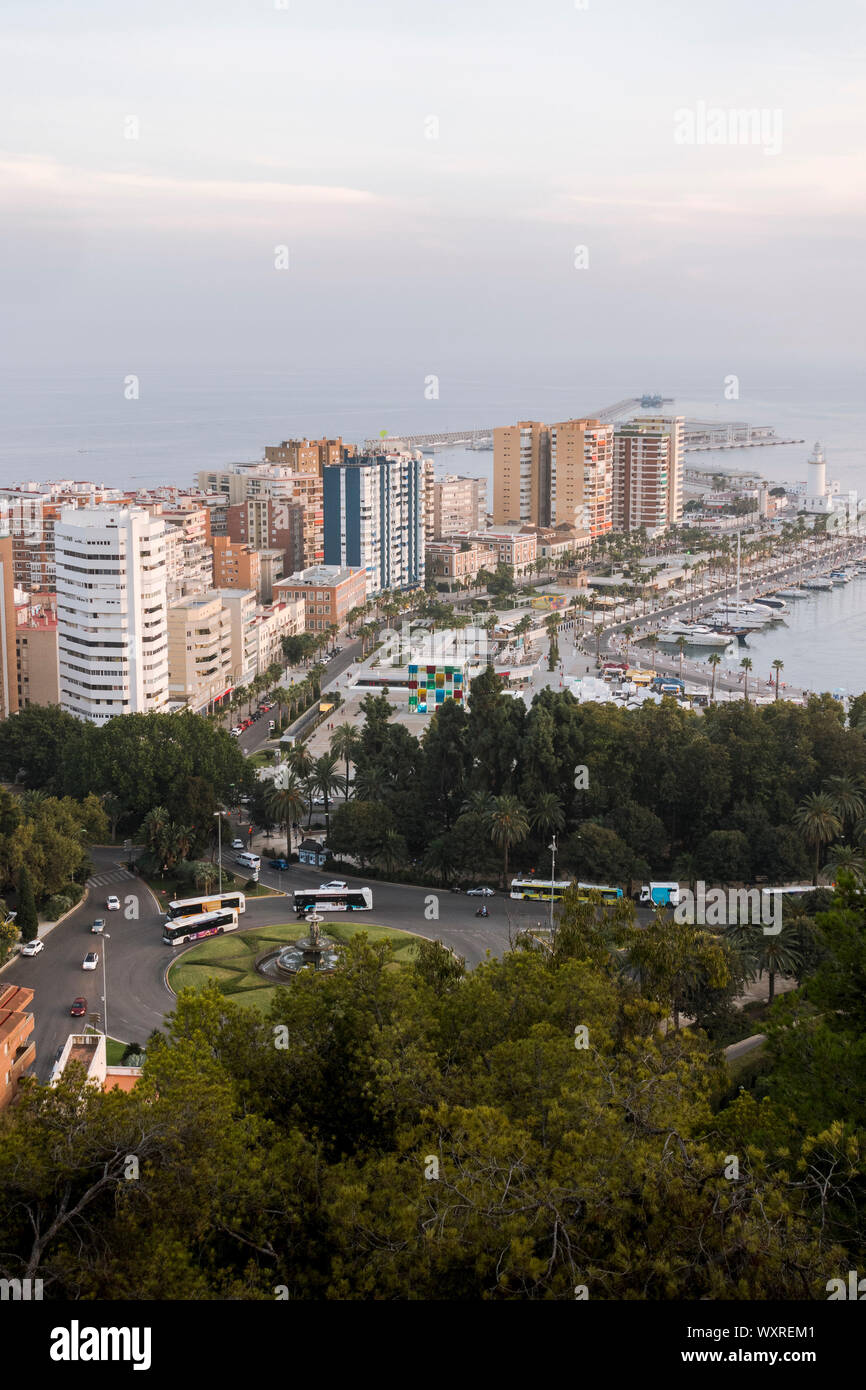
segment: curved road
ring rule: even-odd
[[[15,957],[0,976],[3,982],[33,987],[34,1038],[37,1049],[35,1072],[43,1081],[50,1074],[56,1050],[88,1020],[71,1018],[69,1010],[74,997],[85,995],[91,1012],[103,1014],[103,952],[107,951],[108,1033],[114,1037],[142,1043],[173,1008],[174,997],[163,980],[167,965],[181,953],[162,944],[161,931],[163,916],[145,883],[126,870],[116,848],[93,848],[94,871],[84,903],[45,937],[44,951],[32,958]],[[510,936],[518,929],[546,919],[545,905],[513,900],[500,893],[486,900],[440,890],[372,881],[374,906],[369,921],[441,940],[474,966],[489,953],[498,957],[508,948]],[[242,928],[246,930],[296,920],[291,904],[281,897],[249,898]],[[261,882],[289,894],[295,887],[315,885],[327,879],[328,871],[294,864],[286,873],[273,873],[262,860]],[[95,972],[82,970],[84,954],[94,949],[100,952],[100,964]],[[89,931],[93,918],[104,917],[109,943]],[[104,902],[111,893],[121,898],[121,912],[107,912]],[[439,920],[424,917],[429,897],[437,898]],[[480,919],[473,914],[482,901],[487,903],[490,918]],[[350,885],[364,883],[364,878],[347,876]],[[361,927],[366,918],[351,917]],[[138,912],[128,919],[126,910]]]

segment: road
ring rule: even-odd
[[[165,969],[179,953],[161,943],[162,914],[146,885],[127,871],[112,848],[95,848],[91,851],[95,870],[82,905],[46,936],[44,951],[32,958],[15,957],[0,976],[3,982],[34,988],[34,1038],[37,1049],[35,1073],[44,1081],[50,1073],[56,1051],[70,1034],[88,1020],[73,1020],[68,1012],[75,996],[86,995],[92,1013],[104,1014],[102,956],[107,950],[108,1033],[113,1036],[142,1043],[173,1008],[174,997],[165,983]],[[374,906],[370,921],[441,940],[473,966],[490,955],[502,956],[514,932],[546,918],[543,905],[514,901],[500,893],[487,900],[420,887],[372,882]],[[280,897],[249,898],[243,925],[245,930],[296,920],[290,904]],[[264,859],[260,882],[284,892],[325,881],[328,872],[294,864],[289,872],[275,873]],[[86,952],[95,949],[101,953],[97,971],[84,972],[81,965]],[[97,915],[105,918],[109,942],[90,933],[90,924]],[[110,893],[121,898],[121,911],[108,913],[103,905]],[[482,901],[488,906],[489,919],[477,919],[473,913]],[[366,881],[360,876],[346,878],[351,886]],[[438,919],[425,915],[436,908]]]

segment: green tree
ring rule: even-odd
[[[493,844],[503,852],[502,885],[507,887],[509,852],[511,848],[525,840],[529,832],[529,823],[525,807],[514,795],[504,794],[493,799],[487,818],[488,833]]]
[[[30,873],[25,864],[20,870],[18,882],[18,888],[17,925],[23,941],[28,942],[34,939],[38,933],[38,916]]]
[[[817,886],[820,869],[821,849],[842,833],[842,822],[835,808],[836,804],[831,795],[825,792],[810,792],[794,810],[794,823],[800,831],[806,843],[814,848],[815,856],[814,863],[813,884]]]

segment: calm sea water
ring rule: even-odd
[[[426,401],[414,375],[382,378],[369,369],[201,371],[164,367],[141,372],[138,400],[126,400],[117,370],[0,370],[0,485],[57,478],[85,479],[120,486],[146,486],[162,482],[191,483],[197,470],[261,456],[263,445],[298,436],[340,435],[357,443],[382,431],[414,433],[488,427],[522,418],[560,419],[593,411],[625,395],[635,385],[610,382],[576,388],[565,380],[510,384],[499,377],[442,381],[439,400]],[[693,417],[774,425],[779,435],[804,440],[802,444],[695,454],[689,457],[701,466],[756,470],[774,482],[792,482],[805,477],[805,461],[816,439],[825,446],[829,477],[866,494],[866,409],[852,390],[843,397],[814,399],[807,389],[744,393],[739,401],[722,403],[685,391],[663,408]],[[866,585],[866,578],[793,604],[786,623],[747,640],[756,673],[766,681],[774,657],[785,661],[784,679],[811,689],[844,689],[853,695],[866,687]],[[453,449],[436,453],[436,469],[492,478],[493,454]]]

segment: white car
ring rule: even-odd
[[[88,952],[84,959],[82,966],[83,970],[96,970],[99,960],[98,952],[92,951],[93,952]]]
[[[483,886],[467,890],[467,896],[482,896],[486,897],[495,895],[495,891],[489,887]]]
[[[319,891],[346,890],[348,886],[346,882],[341,880],[333,880],[320,884]]]
[[[36,938],[22,946],[19,953],[24,956],[31,957],[41,952],[44,948],[44,942],[40,939]]]
[[[237,726],[231,729],[231,736],[238,737],[242,734],[243,730],[241,726]]]
[[[120,902],[118,896],[114,895],[110,895],[106,901],[106,909],[110,911],[120,910]]]
[[[231,848],[234,850],[238,850],[242,851],[246,849],[246,841],[240,838],[235,838],[232,842]]]

